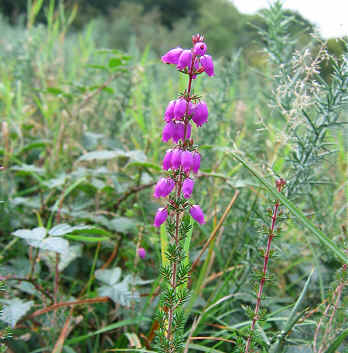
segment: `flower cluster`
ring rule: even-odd
[[[154,226],[159,227],[167,220],[167,231],[170,241],[167,249],[163,249],[164,255],[167,259],[167,264],[163,262],[160,270],[162,278],[166,282],[161,295],[161,306],[158,317],[159,323],[158,341],[159,353],[181,353],[183,349],[183,340],[184,315],[183,304],[189,299],[189,290],[186,285],[190,266],[184,263],[183,259],[188,257],[188,249],[184,250],[185,240],[192,226],[190,216],[200,224],[205,224],[205,216],[200,206],[190,201],[195,185],[194,176],[199,172],[201,161],[201,156],[191,136],[193,126],[202,127],[208,120],[208,111],[207,104],[191,91],[193,81],[199,75],[205,72],[209,76],[214,76],[214,66],[211,57],[206,54],[207,47],[202,36],[198,35],[192,37],[193,45],[191,49],[176,48],[171,50],[162,57],[162,62],[175,65],[180,72],[189,75],[188,88],[176,99],[169,102],[164,113],[164,120],[165,124],[162,133],[162,142],[171,142],[175,145],[166,151],[163,159],[162,166],[167,175],[159,180],[156,185],[153,194],[155,198],[168,198],[166,206],[158,209],[154,219]]]
[[[170,173],[170,177],[160,179],[155,186],[154,195],[157,198],[169,196],[175,188],[175,197],[169,197],[169,202],[167,207],[158,209],[154,220],[154,224],[157,228],[166,221],[171,209],[175,211],[179,207],[178,202],[181,195],[186,200],[190,198],[192,194],[194,185],[194,181],[190,176],[190,172],[197,174],[200,167],[201,157],[197,149],[193,147],[193,142],[191,138],[192,122],[199,128],[208,121],[208,111],[207,104],[197,96],[191,95],[191,87],[192,81],[200,74],[204,72],[210,76],[214,76],[214,66],[211,56],[206,54],[207,47],[202,36],[197,35],[192,37],[193,43],[193,48],[189,49],[176,48],[167,52],[161,59],[163,63],[176,65],[177,70],[189,75],[189,83],[188,88],[178,99],[169,101],[164,114],[165,125],[162,132],[162,141],[167,142],[171,141],[177,145],[174,148],[167,150],[162,163],[163,169]],[[204,215],[199,205],[193,205],[187,202],[182,205],[184,209],[190,207],[189,213],[195,220],[201,224],[205,223]]]

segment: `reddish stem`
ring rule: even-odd
[[[192,83],[195,55],[193,55],[192,58],[191,66],[189,74],[189,79],[186,98],[187,102],[185,117],[184,124],[185,122],[184,137],[183,139],[185,147],[186,143],[186,138],[188,119],[188,115],[189,105],[191,98],[190,96]],[[167,338],[170,342],[172,338],[172,329],[173,319],[175,308],[175,306],[171,306],[173,307],[168,308],[168,322]],[[178,209],[176,212],[175,239],[175,243],[178,248],[179,245],[179,237],[180,215],[181,212]],[[177,283],[177,262],[175,261],[172,268],[172,276],[171,287],[176,291]],[[177,181],[176,187],[177,193],[177,199],[179,199],[183,181],[181,167],[179,173],[179,177]]]
[[[272,221],[270,231],[268,235],[267,247],[266,252],[264,256],[264,264],[263,268],[262,277],[260,281],[259,288],[257,296],[257,300],[254,312],[254,315],[250,331],[247,342],[245,348],[244,353],[248,353],[251,344],[252,338],[252,334],[255,328],[256,323],[259,319],[259,312],[261,304],[261,301],[264,285],[266,278],[271,247],[271,243],[274,236],[274,230],[277,218],[278,211],[280,204],[278,199],[275,204],[272,216]],[[278,192],[280,192],[285,183],[281,178],[276,184],[277,186]]]

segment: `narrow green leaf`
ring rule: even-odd
[[[298,313],[298,310],[301,303],[302,303],[310,283],[310,281],[314,272],[313,268],[304,286],[302,291],[295,304],[283,328],[279,337],[275,343],[272,346],[269,353],[278,353],[282,351],[282,347],[284,339],[292,329],[298,320],[302,317],[304,312]]]
[[[348,263],[348,256],[340,249],[336,245],[333,241],[329,238],[320,230],[314,226],[296,206],[281,193],[280,193],[265,180],[257,171],[234,152],[230,151],[230,153],[252,173],[264,186],[271,194],[282,202],[296,218],[300,222],[324,245],[328,248],[344,263]]]
[[[336,351],[343,342],[346,337],[348,337],[348,329],[346,329],[338,335],[336,337],[332,343],[331,343],[329,347],[324,353],[335,353]]]
[[[145,317],[140,317],[140,316],[133,319],[128,319],[120,321],[104,327],[96,331],[88,333],[89,334],[73,338],[67,341],[66,344],[71,345],[78,343],[96,335],[102,334],[102,333],[117,329],[123,327],[136,324],[140,322],[144,323],[145,321],[149,321],[149,319]]]
[[[168,246],[168,240],[166,231],[165,224],[162,224],[160,228],[161,249],[162,265],[163,266],[169,265],[168,264],[168,260],[165,254],[166,254]]]
[[[68,234],[70,235],[65,235],[64,238],[66,238],[70,240],[85,242],[92,243],[90,242],[94,242],[107,241],[111,239],[107,237],[98,237],[88,236],[78,235]]]
[[[217,350],[210,347],[206,347],[201,345],[195,344],[189,344],[189,348],[204,352],[213,353],[224,353],[223,351]]]

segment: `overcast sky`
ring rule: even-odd
[[[298,11],[300,14],[318,27],[321,34],[324,38],[337,37],[348,35],[348,0],[283,0],[284,7],[287,8]],[[262,8],[268,7],[270,0],[231,0],[240,12],[251,14]]]

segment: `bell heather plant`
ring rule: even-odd
[[[200,167],[201,157],[197,147],[191,137],[192,124],[200,127],[208,121],[208,109],[206,103],[197,95],[193,94],[192,85],[197,76],[204,72],[209,76],[214,76],[214,66],[211,56],[206,54],[207,46],[202,35],[197,34],[192,37],[193,48],[189,49],[176,48],[167,52],[161,59],[163,63],[176,65],[177,70],[184,74],[188,75],[188,85],[184,92],[180,93],[179,98],[169,102],[164,114],[165,125],[163,129],[162,138],[163,142],[173,141],[174,145],[164,155],[162,167],[168,174],[157,182],[154,192],[154,198],[168,197],[166,206],[158,209],[154,221],[154,226],[159,227],[167,220],[167,230],[171,240],[166,251],[167,264],[163,263],[161,269],[161,274],[163,281],[160,310],[158,317],[159,324],[158,347],[161,352],[176,353],[183,351],[183,336],[184,316],[183,305],[187,300],[189,296],[187,281],[190,265],[184,261],[187,256],[184,250],[184,241],[191,227],[190,216],[200,224],[205,224],[205,216],[200,206],[195,204],[190,200],[194,187],[194,181],[191,173],[197,174]]]

